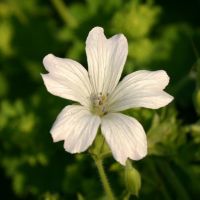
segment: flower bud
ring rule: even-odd
[[[125,168],[125,182],[126,188],[130,194],[132,194],[138,196],[140,188],[141,188],[141,177],[139,172],[134,168],[129,160],[127,160]]]
[[[200,89],[198,89],[195,94],[195,99],[194,97],[196,109],[199,114],[200,114]]]

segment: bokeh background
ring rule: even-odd
[[[141,109],[136,109],[125,111],[128,115],[135,116],[143,125],[148,135],[149,155],[144,159],[133,163],[142,176],[142,188],[138,199],[145,200],[194,200],[200,198],[200,59],[200,0],[176,0],[153,0],[82,0],[0,0],[0,7],[0,199],[5,200],[43,199],[48,200],[78,199],[83,200],[105,199],[100,181],[94,163],[87,152],[77,155],[72,155],[64,151],[63,142],[53,143],[49,131],[56,117],[63,107],[72,102],[53,96],[47,92],[40,75],[45,72],[42,62],[43,57],[49,53],[53,53],[59,57],[67,57],[77,60],[87,67],[85,51],[85,40],[89,31],[95,26],[103,26],[108,37],[121,32],[127,37],[129,45],[129,53],[123,76],[136,70],[143,69],[155,70],[160,69],[166,70],[171,78],[167,91],[176,98],[168,107],[159,110]],[[119,200],[124,186],[124,172],[123,167],[116,163],[110,155],[105,161],[105,166],[112,186]]]

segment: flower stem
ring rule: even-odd
[[[98,158],[93,157],[99,173],[99,175],[101,179],[102,184],[103,184],[104,189],[108,199],[111,200],[115,200],[115,198],[113,194],[112,190],[109,183],[104,169],[102,160]]]

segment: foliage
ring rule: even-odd
[[[53,144],[49,131],[54,120],[63,107],[71,102],[56,97],[47,93],[42,81],[40,73],[46,72],[42,65],[42,59],[46,54],[51,52],[60,57],[68,57],[80,61],[83,65],[87,66],[84,48],[87,34],[91,28],[98,25],[104,27],[107,36],[121,32],[125,34],[129,43],[129,54],[123,75],[139,69],[147,69],[151,70],[162,69],[166,70],[172,79],[167,91],[175,97],[174,102],[165,108],[160,110],[136,109],[124,111],[130,115],[136,116],[144,126],[148,136],[149,154],[146,158],[133,164],[141,174],[142,186],[138,199],[162,199],[166,200],[179,199],[183,200],[196,199],[200,196],[200,117],[200,30],[198,26],[198,1],[181,1],[181,8],[172,1],[166,1],[112,0],[103,1],[99,0],[72,1],[56,0],[47,1],[37,0],[1,0],[0,5],[0,140],[1,144],[0,155],[0,177],[1,185],[0,192],[2,199],[40,199],[51,200],[74,199],[105,199],[96,170],[88,153],[76,155],[70,155],[64,151],[62,142]],[[106,156],[105,167],[109,173],[110,182],[119,198],[124,187],[124,175],[123,167],[113,161],[112,156]]]

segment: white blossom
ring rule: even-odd
[[[65,150],[71,153],[77,153],[85,151],[93,143],[99,127],[106,141],[110,148],[115,159],[124,166],[127,159],[138,160],[144,157],[147,153],[147,141],[145,132],[142,125],[134,118],[117,112],[131,108],[142,107],[156,109],[168,105],[174,98],[164,91],[169,82],[169,78],[166,72],[162,70],[154,71],[141,70],[132,73],[126,76],[119,82],[127,56],[128,50],[127,40],[123,34],[119,34],[107,39],[104,34],[103,28],[95,27],[90,31],[86,41],[86,50],[88,65],[88,71],[80,64],[74,60],[59,58],[51,54],[46,55],[43,61],[46,70],[50,73],[42,75],[46,88],[51,94],[80,103],[77,105],[69,105],[64,108],[58,116],[50,132],[51,132],[54,142],[64,140],[64,146]]]

